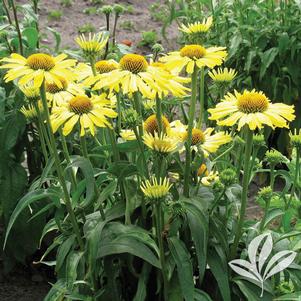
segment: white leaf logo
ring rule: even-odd
[[[259,282],[261,286],[261,293],[260,297],[263,297],[264,285],[265,280],[289,267],[296,257],[297,253],[293,251],[281,251],[277,253],[268,261],[273,249],[273,244],[272,237],[270,233],[266,233],[258,236],[253,239],[250,243],[248,247],[248,255],[250,262],[242,259],[236,259],[229,262],[229,266],[238,274],[245,277]],[[258,247],[262,246],[261,249]]]

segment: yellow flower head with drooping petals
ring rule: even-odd
[[[149,133],[153,135],[154,135],[155,132],[159,133],[159,125],[158,123],[156,114],[153,114],[147,118],[144,122],[144,128],[145,132]],[[164,116],[161,117],[162,121],[163,131],[166,132],[170,125],[168,119]]]
[[[93,34],[93,36],[90,32],[87,38],[84,34],[83,34],[77,37],[75,40],[82,50],[85,56],[90,57],[94,57],[94,58],[100,54],[105,46],[106,46],[109,37],[102,32],[95,34]]]
[[[4,65],[0,66],[1,69],[10,69],[6,74],[4,78],[6,83],[7,82],[14,80],[18,78],[19,80],[18,84],[23,86],[33,81],[33,87],[38,88],[42,85],[43,81],[45,80],[50,83],[56,83],[59,87],[61,84],[59,78],[63,77],[67,80],[74,80],[74,73],[69,69],[75,65],[76,61],[72,59],[66,59],[68,55],[62,54],[56,57],[53,57],[47,54],[41,53],[32,54],[27,58],[13,52],[10,57],[7,57],[0,60]]]
[[[26,106],[22,106],[20,109],[20,111],[25,117],[29,122],[33,121],[38,117],[38,113],[36,109],[33,105],[30,104]],[[43,106],[41,102],[38,103],[38,104],[40,112],[44,111],[43,110]]]
[[[95,77],[92,71],[91,66],[84,64],[79,64],[78,68],[79,76],[83,81],[84,78],[83,85],[89,87],[93,86],[97,80],[97,77]],[[118,68],[120,66],[119,65],[115,60],[111,59],[109,60],[101,60],[96,62],[95,65],[95,70],[97,74],[105,74],[110,72]]]
[[[61,84],[60,88],[56,83],[50,83],[46,82],[46,95],[47,99],[51,102],[52,106],[58,106],[68,101],[76,95],[81,95],[85,94],[85,92],[83,88],[77,84],[73,83],[74,82],[69,82],[63,78],[59,78]]]
[[[219,180],[219,175],[218,171],[214,172],[215,171],[211,171],[208,176],[202,177],[201,182],[204,186],[210,186],[215,183],[215,182]]]
[[[227,55],[226,47],[212,47],[206,48],[200,45],[194,44],[190,45],[186,45],[178,51],[171,52],[167,55],[160,58],[161,61],[166,63],[166,67],[173,72],[180,73],[185,66],[187,71],[190,75],[194,71],[195,67],[199,68],[204,67],[213,68],[222,64],[225,59]]]
[[[263,92],[254,90],[250,91],[246,90],[242,93],[235,91],[233,93],[227,93],[222,101],[214,108],[207,110],[212,115],[208,118],[211,120],[216,120],[218,125],[227,126],[232,126],[237,124],[239,130],[246,124],[251,130],[260,129],[265,125],[269,126],[272,128],[278,127],[283,128],[283,127],[288,128],[288,121],[291,121],[295,119],[294,106],[290,106],[282,103],[272,103]]]
[[[216,133],[212,135],[214,128],[208,128],[204,131],[200,130],[201,129],[194,128],[192,131],[192,145],[193,149],[197,150],[199,147],[204,153],[205,157],[208,157],[210,153],[215,153],[221,145],[223,145],[231,141],[231,139],[232,139],[230,135],[222,131]],[[187,138],[187,132],[186,132],[181,136],[184,142]]]
[[[123,140],[127,141],[136,140],[136,136],[133,130],[129,129],[123,129],[120,131],[120,135]]]
[[[143,142],[151,149],[160,153],[171,153],[177,151],[179,148],[179,140],[174,137],[170,136],[166,134],[162,133],[159,135],[155,131],[154,135],[147,133],[146,132],[143,136]]]
[[[81,127],[80,136],[85,135],[87,128],[94,137],[95,134],[95,127],[107,127],[111,128],[111,125],[107,118],[115,118],[117,115],[117,113],[111,109],[111,100],[107,99],[107,95],[104,93],[100,95],[93,95],[89,97],[85,95],[78,95],[73,97],[67,102],[63,103],[59,106],[53,107],[51,117],[51,121],[52,127],[54,134],[63,124],[63,133],[66,137],[72,130],[75,125],[79,122]]]
[[[203,20],[203,22],[197,21],[199,22],[191,23],[186,24],[188,25],[181,24],[181,27],[180,25],[179,30],[187,34],[191,34],[204,33],[208,31],[212,25],[213,21],[213,19],[212,17],[208,17],[207,20]]]
[[[208,72],[208,74],[212,80],[218,83],[229,82],[230,82],[236,77],[237,73],[235,70],[236,69],[229,68],[231,69],[225,68],[224,69],[218,68],[217,70],[213,70]]]
[[[145,196],[151,199],[159,199],[164,197],[168,194],[170,189],[172,185],[167,178],[156,180],[158,179],[154,176],[150,178],[150,180],[143,181],[140,187]]]
[[[118,68],[108,73],[96,75],[93,90],[99,90],[103,88],[108,88],[117,92],[121,89],[122,93],[131,95],[136,92],[140,92],[145,98],[153,99],[156,95],[166,95],[166,93],[170,93],[175,96],[183,97],[189,89],[183,86],[177,76],[172,74],[160,67],[150,65],[142,55],[134,54],[126,54],[120,60]]]
[[[27,84],[23,86],[18,87],[20,88],[20,89],[28,100],[31,101],[36,101],[40,99],[40,92],[39,88],[32,86],[34,85]]]

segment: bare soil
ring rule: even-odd
[[[72,48],[77,47],[74,40],[78,34],[78,29],[87,24],[90,24],[95,27],[96,32],[100,31],[105,29],[105,16],[102,14],[93,14],[89,15],[85,13],[85,10],[91,8],[100,8],[101,5],[92,4],[90,0],[72,0],[72,7],[65,7],[61,5],[62,0],[40,0],[39,11],[39,23],[40,31],[43,35],[43,42],[52,46],[54,45],[54,37],[47,27],[51,27],[60,33],[62,37],[61,48]],[[145,31],[156,31],[158,35],[158,42],[162,43],[165,49],[172,49],[176,42],[178,34],[177,26],[175,23],[168,27],[167,32],[168,41],[162,38],[160,32],[162,27],[162,23],[154,18],[150,11],[151,5],[158,3],[163,5],[164,0],[155,1],[153,0],[125,0],[117,1],[112,0],[108,1],[103,1],[103,4],[120,4],[126,7],[130,5],[134,11],[124,13],[118,20],[118,30],[116,36],[118,44],[124,40],[132,41],[134,49],[138,52],[143,52],[136,47],[142,37],[141,33]],[[54,20],[48,16],[52,11],[59,11],[63,14],[58,20]],[[28,3],[28,0],[16,0],[21,4]],[[111,18],[110,27],[113,28],[113,18]],[[130,28],[125,28],[127,22],[130,22]]]

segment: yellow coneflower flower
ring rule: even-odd
[[[20,112],[23,114],[28,121],[32,121],[36,119],[38,115],[38,114],[34,106],[29,104],[30,105],[24,106],[23,105],[20,109]]]
[[[107,118],[115,118],[118,114],[110,108],[111,100],[106,98],[108,97],[104,92],[102,95],[93,95],[89,97],[85,95],[79,95],[74,97],[69,100],[69,102],[63,103],[59,106],[53,107],[51,117],[51,121],[53,132],[56,132],[64,123],[63,132],[64,136],[69,135],[75,125],[75,124],[79,122],[81,127],[80,134],[81,136],[85,135],[86,129],[89,129],[92,135],[95,136],[95,127],[111,127],[111,125]]]
[[[119,65],[115,60],[112,59],[108,60],[101,60],[95,63],[95,70],[97,74],[105,74],[110,72],[118,68]],[[81,79],[86,79],[83,81],[83,85],[89,87],[94,85],[97,80],[97,77],[95,77],[90,66],[84,64],[80,66],[79,65],[79,70]]]
[[[61,86],[59,86],[55,83],[50,83],[46,82],[46,93],[47,99],[51,102],[52,106],[58,106],[68,101],[76,95],[84,95],[85,93],[84,89],[78,85],[72,82],[69,82],[63,78],[60,77],[59,80],[61,82]]]
[[[225,144],[231,141],[231,137],[230,135],[225,133],[226,132],[219,132],[215,134],[212,135],[212,134],[214,130],[213,128],[208,128],[204,131],[200,130],[201,129],[194,128],[192,131],[192,145],[193,149],[197,150],[199,146],[199,148],[201,148],[204,153],[205,157],[206,157],[211,153],[215,153],[221,145]],[[183,137],[184,142],[187,138],[187,131],[183,136]]]
[[[219,180],[219,175],[217,171],[216,172],[212,171],[211,171],[208,176],[202,177],[201,182],[204,186],[210,186],[215,183],[215,182]]]
[[[50,83],[55,83],[59,86],[62,84],[58,79],[62,77],[68,80],[74,80],[74,75],[70,69],[72,67],[75,65],[76,61],[72,59],[66,59],[68,55],[62,54],[56,57],[53,57],[47,54],[41,53],[33,54],[26,58],[18,54],[13,53],[9,58],[3,58],[0,62],[6,63],[0,67],[0,68],[5,69],[10,69],[6,74],[4,78],[6,82],[19,78],[19,85],[23,86],[32,81],[35,88],[39,88],[44,80]]]
[[[203,20],[203,22],[197,21],[199,22],[191,23],[186,24],[188,25],[181,24],[181,27],[180,25],[179,30],[187,34],[191,34],[204,33],[208,31],[212,25],[213,21],[213,19],[212,17],[208,17],[207,20]]]
[[[222,64],[227,55],[226,48],[224,47],[212,47],[206,48],[200,45],[193,44],[191,45],[186,45],[179,51],[170,52],[167,56],[160,58],[161,61],[166,63],[166,67],[171,70],[175,72],[180,73],[183,68],[186,67],[186,71],[190,74],[193,73],[195,66],[200,68],[206,66],[210,68],[214,68],[214,67]]]
[[[154,114],[150,116],[144,121],[144,131],[148,133],[154,135],[155,132],[159,133],[159,127],[156,115]],[[168,119],[164,116],[162,116],[162,121],[163,131],[168,131],[166,130],[170,127]]]
[[[120,135],[123,140],[127,141],[136,140],[136,137],[134,131],[130,129],[123,129],[120,131]]]
[[[214,108],[207,110],[211,115],[210,120],[217,120],[217,125],[232,126],[238,122],[238,131],[245,125],[248,125],[251,130],[259,129],[263,127],[263,125],[267,125],[273,128],[278,127],[288,127],[287,121],[291,121],[295,119],[294,110],[294,106],[290,106],[282,103],[271,103],[264,93],[260,91],[258,93],[255,89],[251,91],[245,90],[242,94],[234,90],[234,94],[230,93],[226,94],[224,99]]]
[[[132,94],[139,91],[144,97],[152,99],[156,94],[161,95],[167,92],[179,97],[184,96],[189,89],[185,87],[178,81],[176,76],[159,67],[150,66],[143,56],[136,54],[126,54],[121,58],[118,68],[108,73],[95,76],[96,81],[95,85],[92,89],[97,90],[107,87],[111,90],[119,91],[120,87],[124,94]]]
[[[151,199],[159,199],[164,197],[168,194],[170,189],[172,185],[167,178],[156,180],[158,179],[154,176],[150,178],[150,180],[143,181],[140,187],[145,196]]]
[[[230,82],[236,77],[237,73],[235,70],[236,69],[232,69],[224,68],[225,69],[218,68],[217,70],[213,70],[208,72],[208,74],[212,80],[219,83],[224,82]]]
[[[31,101],[36,101],[40,99],[40,92],[39,88],[34,87],[33,85],[27,84],[23,86],[18,87],[20,88],[20,89],[28,100]]]
[[[85,56],[90,57],[94,57],[94,58],[100,54],[106,45],[108,41],[108,35],[102,32],[96,34],[92,34],[90,32],[87,38],[86,38],[84,34],[78,36],[75,40],[82,50]]]
[[[109,60],[101,60],[95,63],[95,67],[96,71],[100,74],[107,73],[114,70],[118,68],[119,65],[118,64],[115,60],[111,59]]]
[[[177,139],[182,140],[183,140],[183,134],[184,136],[186,132],[187,134],[187,128],[188,126],[183,124],[180,120],[175,120],[170,123],[170,126],[167,132],[171,136],[177,137]]]
[[[197,175],[197,176],[201,177],[202,175],[202,177],[210,175],[209,174],[209,172],[206,165],[204,164],[200,164],[202,165],[198,168]]]
[[[163,153],[171,153],[176,151],[179,147],[179,140],[175,138],[163,133],[162,132],[160,136],[155,131],[154,135],[147,133],[146,132],[143,136],[143,140],[146,145],[151,149],[158,152]]]

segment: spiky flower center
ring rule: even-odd
[[[146,60],[143,56],[136,54],[126,54],[121,58],[120,63],[121,69],[129,71],[135,74],[140,73],[138,72],[143,72],[147,70],[148,64]]]
[[[75,96],[69,100],[69,104],[70,110],[77,114],[82,114],[87,113],[91,111],[93,107],[93,105],[90,99],[86,96]]]
[[[116,66],[113,64],[105,60],[101,60],[101,61],[96,62],[95,67],[97,71],[101,74],[110,72],[111,71],[116,69]]]
[[[36,70],[42,69],[43,70],[48,71],[52,69],[55,65],[55,61],[54,60],[50,55],[41,53],[37,53],[39,54],[34,54],[30,55],[27,59],[27,64],[31,69]]]
[[[240,96],[239,96],[237,100],[237,104],[239,111],[243,112],[244,113],[252,113],[263,112],[267,110],[268,106],[268,100],[266,96],[262,93],[254,92],[245,92]]]
[[[192,140],[191,144],[194,145],[198,145],[196,144],[203,143],[205,140],[205,136],[202,130],[195,128],[193,128],[192,131]],[[184,141],[187,140],[188,136],[188,132],[184,133],[183,138]]]
[[[192,59],[199,59],[205,56],[206,54],[206,49],[203,47],[199,45],[185,45],[180,51],[180,55],[183,57],[188,57]]]
[[[56,83],[52,82],[54,83],[46,83],[46,91],[52,94],[59,93],[57,92],[65,91],[67,89],[68,85],[67,81],[65,79],[61,78],[60,77],[61,87],[59,87]]]
[[[159,127],[156,115],[154,114],[153,114],[146,119],[144,123],[144,127],[146,132],[152,134],[153,136],[155,132],[159,133]],[[163,131],[164,131],[169,127],[169,123],[168,119],[164,116],[162,116],[162,121]]]

